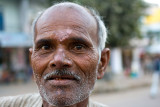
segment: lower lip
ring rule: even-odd
[[[60,80],[48,80],[49,84],[56,86],[64,86],[71,85],[77,81],[75,80],[66,79],[62,79]]]

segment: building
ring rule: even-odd
[[[37,0],[32,1],[30,0],[0,0],[0,81],[2,81],[2,79],[8,81],[10,75],[11,76],[15,78],[13,79],[23,80],[25,76],[28,72],[30,68],[29,63],[29,53],[28,48],[32,46],[31,26],[33,19],[38,11],[43,10],[44,8],[44,4],[42,7],[40,4],[45,1],[43,0],[38,0],[42,2],[37,2]]]
[[[160,45],[160,7],[156,5],[152,5],[151,7],[150,5],[150,9],[149,7],[147,11],[147,15],[148,16],[144,17],[144,22],[143,31],[144,37],[148,38],[149,40],[149,44],[147,48],[147,52],[151,53],[152,54],[160,54],[160,47],[159,49]]]

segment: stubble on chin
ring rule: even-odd
[[[49,92],[46,87],[43,87],[45,86],[41,84],[39,87],[39,90],[42,97],[44,101],[53,106],[68,106],[73,105],[82,101],[89,97],[90,94],[92,93],[93,89],[94,86],[90,87],[87,86],[88,82],[87,84],[86,82],[85,85],[81,86],[70,87],[70,89],[67,89],[71,91],[69,92],[68,93],[61,88],[56,88],[55,92],[56,90],[56,92],[53,93],[55,94],[49,93]],[[81,84],[85,84],[83,83],[81,83]]]

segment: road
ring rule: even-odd
[[[101,102],[109,106],[110,107],[160,107],[160,91],[155,99],[150,98],[149,93],[149,87],[142,87],[144,88],[139,88],[135,89],[122,91],[118,92],[106,93],[101,94],[91,95],[91,99],[96,101]],[[28,93],[32,92],[36,92],[38,91],[36,86],[32,81],[32,83],[20,85],[1,85],[0,88],[0,97],[3,96],[15,95]]]
[[[158,94],[156,98],[154,98],[154,99],[149,96],[149,87],[147,87],[143,88],[133,89],[131,90],[118,92],[105,94],[103,93],[104,94],[94,95],[93,94],[92,99],[96,101],[101,102],[109,106],[110,107],[160,107],[160,91]]]

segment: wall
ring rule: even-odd
[[[20,18],[19,13],[19,0],[0,0],[0,5],[2,8],[4,20],[4,31],[7,32],[20,32],[20,25],[19,16]]]

